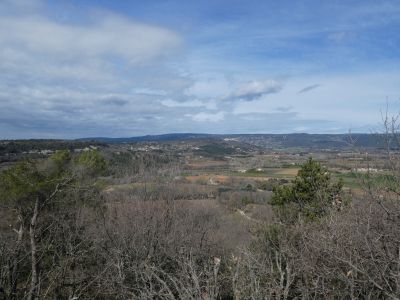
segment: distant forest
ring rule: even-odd
[[[98,146],[105,146],[104,142],[94,141],[63,140],[41,139],[31,139],[27,140],[5,140],[0,142],[0,156],[7,154],[17,154],[30,151],[49,150],[53,151],[57,150],[66,149],[71,150],[88,147],[89,145]]]

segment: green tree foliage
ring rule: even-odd
[[[71,153],[67,150],[61,150],[55,152],[49,159],[36,161],[23,161],[8,169],[0,173],[0,203],[6,204],[14,207],[18,210],[23,210],[29,208],[38,198],[42,208],[48,203],[55,195],[55,193],[60,194],[67,192],[66,186],[70,187],[82,185],[83,175],[86,182],[106,171],[107,163],[97,150],[85,152],[73,159]]]
[[[310,158],[302,167],[299,171],[292,184],[288,185],[279,186],[274,189],[274,193],[270,203],[277,208],[281,221],[290,222],[294,222],[300,217],[304,217],[308,220],[313,220],[325,215],[333,206],[340,206],[342,202],[343,190],[343,185],[342,181],[334,182],[326,168],[319,163]]]
[[[33,200],[47,189],[47,184],[45,183],[44,176],[37,169],[32,162],[22,162],[0,174],[0,203],[16,208],[21,216],[25,216],[25,212],[31,208]]]
[[[27,294],[26,299],[30,300],[39,298],[41,284],[52,276],[50,270],[57,270],[64,272],[71,271],[74,263],[74,254],[69,254],[68,249],[84,245],[79,236],[80,228],[77,222],[81,205],[83,203],[96,198],[96,176],[105,171],[106,162],[97,151],[89,151],[73,158],[68,150],[61,150],[46,160],[28,161],[22,162],[0,173],[0,204],[15,212],[17,217],[15,224],[19,229],[15,230],[17,234],[16,250],[10,264],[10,282],[7,292],[11,299],[20,299],[19,293]],[[25,232],[29,233],[29,256],[24,256],[23,252]],[[20,265],[21,257],[30,257],[31,265],[29,273],[25,266]],[[18,289],[19,282],[26,286],[30,277],[29,290]],[[71,256],[70,260],[64,261],[63,256],[67,257]],[[20,274],[30,275],[25,277]],[[60,287],[54,287],[55,291]]]
[[[107,167],[107,163],[101,155],[98,150],[90,150],[92,151],[87,151],[76,157],[75,161],[76,167],[88,175],[103,174]]]
[[[67,150],[57,150],[51,157],[50,159],[52,163],[54,163],[57,170],[57,171],[61,171],[66,168],[65,167],[71,160],[71,153]]]

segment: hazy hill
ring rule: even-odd
[[[331,148],[339,149],[353,147],[366,147],[379,148],[383,146],[383,136],[376,134],[347,134],[307,134],[303,133],[299,134],[233,134],[206,134],[184,133],[173,133],[175,134],[151,135],[122,138],[92,137],[81,139],[87,141],[92,140],[108,143],[122,143],[145,142],[155,142],[178,141],[190,140],[211,139],[232,139],[238,141],[252,144],[263,147],[272,148],[291,148],[295,147],[324,149]]]

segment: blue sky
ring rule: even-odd
[[[227,133],[277,133],[300,132],[323,133],[369,132],[379,129],[382,111],[388,106],[391,113],[397,113],[400,107],[400,1],[237,1],[233,0],[197,1],[128,1],[106,0],[90,1],[0,0],[0,138],[70,138],[94,136],[118,137],[178,132]]]

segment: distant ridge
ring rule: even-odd
[[[95,137],[83,138],[78,140],[85,141],[95,141],[109,143],[117,143],[154,142],[182,141],[187,140],[197,140],[212,139],[217,140],[230,139],[234,139],[238,141],[266,147],[289,147],[326,148],[348,148],[353,146],[360,147],[366,147],[381,148],[383,145],[383,135],[377,134],[367,134],[363,133],[347,134],[313,134],[301,133],[279,134],[212,134],[190,133],[170,133],[172,134],[150,135],[121,138]]]
[[[221,137],[225,135],[208,134],[186,133],[171,133],[169,134],[154,135],[150,135],[131,137],[120,138],[98,137],[81,138],[77,140],[86,141],[91,141],[91,140],[104,142],[111,143],[120,143],[139,142],[162,141],[176,141],[180,140],[199,139],[209,138],[216,137]]]

